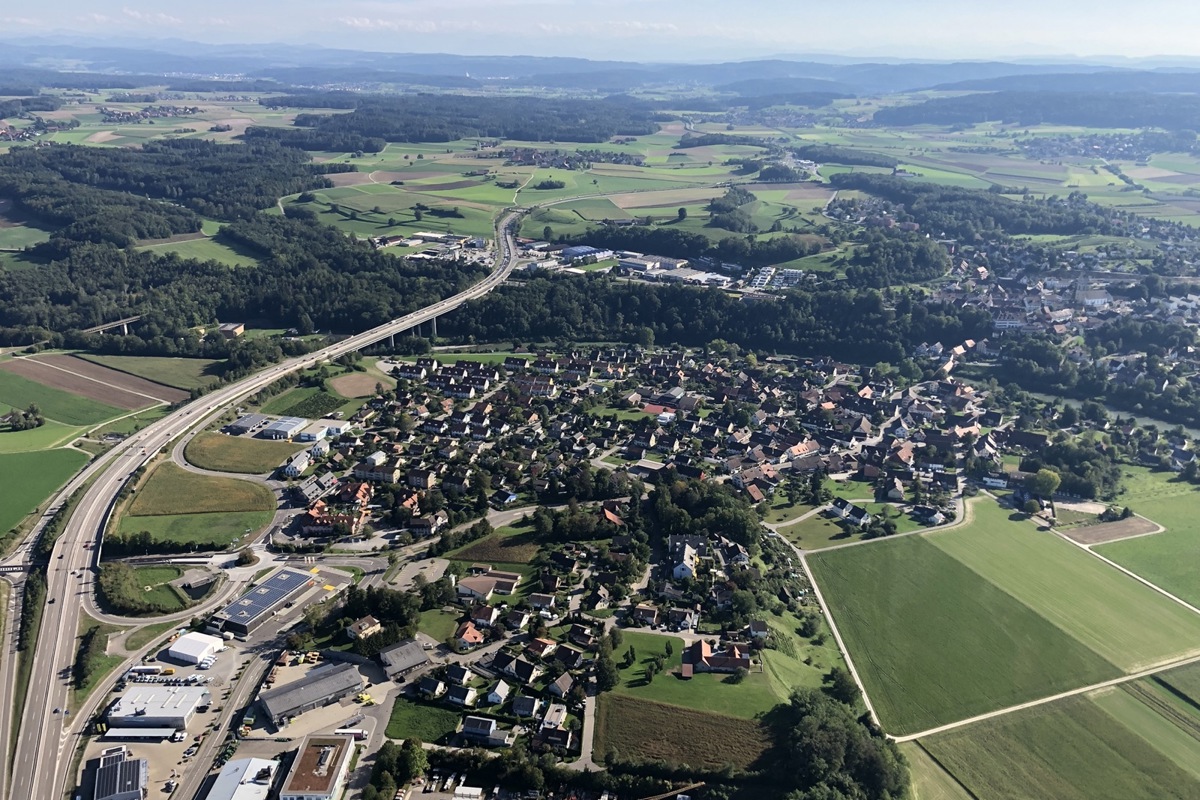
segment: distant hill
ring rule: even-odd
[[[1095,92],[1147,92],[1200,93],[1200,71],[1188,71],[1172,72],[1114,70],[1101,72],[1052,74],[1010,75],[985,79],[961,81],[939,85],[933,88],[945,90],[999,91],[1010,90],[1024,91]]]
[[[1030,125],[1049,123],[1104,128],[1136,128],[1155,127],[1169,130],[1200,129],[1200,96],[1183,94],[1159,94],[1147,92],[1048,92],[1001,91],[935,99],[918,104],[881,109],[874,114],[874,121],[882,125],[901,126],[925,124],[954,126],[998,121]]]

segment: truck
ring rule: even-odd
[[[156,665],[141,665],[130,668],[129,672],[133,674],[144,675],[158,675],[163,673],[163,667]]]
[[[340,728],[333,731],[333,735],[340,735],[351,736],[357,741],[361,741],[366,739],[367,733],[365,729],[357,728]]]

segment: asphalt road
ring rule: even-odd
[[[494,289],[507,278],[516,263],[516,248],[512,230],[521,212],[511,211],[501,218],[496,227],[497,257],[495,270],[482,282],[459,294],[305,356],[294,358],[216,391],[158,421],[116,447],[86,468],[54,502],[56,507],[93,474],[99,476],[80,501],[68,525],[54,547],[47,573],[48,593],[13,764],[10,796],[27,800],[60,800],[66,789],[75,738],[71,733],[87,723],[61,714],[70,704],[71,673],[76,654],[74,646],[84,598],[91,593],[103,532],[117,494],[135,470],[193,426],[205,422],[287,373],[352,352],[420,325]],[[26,563],[29,547],[28,542],[6,563]],[[155,620],[143,619],[140,624],[152,624]]]

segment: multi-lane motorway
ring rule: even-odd
[[[506,279],[516,263],[515,224],[522,212],[510,211],[496,225],[496,262],[488,278],[459,294],[305,356],[294,358],[216,391],[158,421],[106,453],[75,478],[53,503],[56,507],[89,479],[96,478],[76,506],[73,516],[54,547],[47,573],[47,598],[12,765],[8,797],[24,800],[60,800],[74,775],[69,774],[77,734],[87,721],[60,713],[70,706],[72,666],[76,655],[74,646],[83,598],[91,591],[104,527],[116,497],[133,472],[188,429],[212,419],[285,374],[352,352],[427,322],[491,291]],[[25,545],[13,559],[28,560],[29,548]]]

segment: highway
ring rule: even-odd
[[[25,800],[60,800],[76,777],[69,772],[77,736],[88,720],[63,715],[60,711],[70,706],[71,677],[80,612],[96,578],[103,532],[116,497],[133,472],[188,429],[208,422],[285,374],[358,350],[423,324],[491,291],[508,277],[516,263],[515,223],[524,212],[517,210],[506,212],[496,224],[496,262],[489,277],[461,293],[307,355],[296,357],[212,392],[133,435],[87,466],[58,496],[52,506],[57,507],[77,488],[95,476],[54,548],[47,572],[48,591],[14,757],[8,796]],[[28,564],[33,536],[4,564]]]

